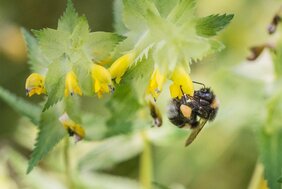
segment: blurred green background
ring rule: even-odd
[[[219,38],[226,46],[225,50],[213,56],[208,57],[201,62],[192,66],[192,79],[204,83],[212,88],[220,100],[221,104],[217,119],[206,126],[191,146],[184,148],[184,142],[188,134],[188,130],[180,130],[169,123],[165,115],[166,102],[160,101],[163,108],[164,124],[162,128],[154,128],[148,129],[148,134],[152,140],[152,158],[153,178],[155,188],[163,188],[182,189],[186,188],[193,189],[229,189],[248,188],[258,159],[257,133],[265,119],[266,113],[265,108],[268,88],[267,87],[273,76],[270,59],[267,54],[260,59],[261,64],[247,63],[246,58],[249,54],[248,47],[258,45],[270,40],[275,40],[275,36],[270,38],[267,32],[267,27],[275,13],[281,4],[278,0],[213,0],[199,0],[197,11],[200,16],[219,13],[233,13],[235,16],[231,23],[224,31],[220,33]],[[24,174],[36,135],[36,129],[27,119],[20,116],[4,102],[0,100],[0,188],[27,188],[69,188],[65,183],[62,144],[56,147],[40,164],[35,170],[28,175]],[[26,99],[24,86],[25,80],[29,73],[25,46],[20,31],[20,26],[27,29],[56,28],[57,21],[65,9],[66,0],[0,0],[0,85],[15,94]],[[138,188],[140,151],[140,137],[137,133],[126,136],[118,136],[99,142],[82,142],[71,146],[71,162],[75,181],[78,188],[95,188],[99,189],[110,188]],[[80,14],[84,14],[88,19],[92,31],[114,31],[113,24],[113,0],[74,0],[75,7]],[[85,98],[84,109],[90,109],[92,98]],[[40,101],[40,96],[28,100],[36,103]]]

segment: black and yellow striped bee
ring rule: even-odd
[[[212,90],[210,88],[206,88],[204,84],[193,81],[194,83],[201,84],[203,87],[198,90],[195,90],[193,96],[191,96],[182,92],[182,96],[181,99],[176,98],[172,99],[168,107],[168,117],[171,123],[175,125],[180,128],[187,127],[187,126],[192,129],[192,131],[185,144],[187,146],[192,143],[202,129],[208,121],[213,121],[216,116],[219,106],[219,102]]]

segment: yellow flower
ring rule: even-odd
[[[180,99],[182,96],[183,95],[181,89],[182,89],[184,93],[189,95],[193,97],[194,91],[193,83],[189,75],[185,70],[184,68],[179,66],[180,67],[176,67],[172,75],[171,79],[173,82],[173,83],[170,87],[170,89],[171,97],[174,98],[178,97]]]
[[[67,73],[65,81],[65,96],[68,96],[70,93],[71,97],[73,94],[79,94],[81,97],[82,93],[82,92],[78,84],[77,78],[74,72],[72,71],[71,71]]]
[[[97,64],[93,64],[91,70],[91,74],[93,81],[94,79],[94,84],[93,89],[94,87],[94,92],[97,93],[97,94],[99,98],[101,97],[103,93],[108,93],[113,90],[112,82],[111,79],[111,75],[109,71],[105,68],[102,66]]]
[[[155,99],[157,98],[162,90],[163,85],[165,81],[165,76],[163,74],[162,75],[158,69],[155,69],[151,76],[150,82],[149,85],[147,89],[147,93],[150,93],[153,97]]]
[[[26,92],[26,94],[30,97],[35,94],[39,95],[42,94],[46,94],[46,90],[44,86],[44,77],[37,73],[32,73],[26,80],[25,86]]]
[[[128,68],[129,66],[132,62],[134,58],[134,54],[133,53],[129,53],[120,57],[110,66],[109,71],[111,75],[112,79],[115,79],[116,83],[119,83],[121,79],[121,78],[124,74]]]
[[[72,120],[71,120],[67,114],[68,113],[64,113],[59,119],[59,120],[63,125],[64,127],[68,132],[70,136],[74,136],[75,137],[75,141],[77,142],[81,140],[85,137],[85,132],[83,128],[78,124],[76,123]]]

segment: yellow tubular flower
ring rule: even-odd
[[[182,87],[183,92],[193,97],[194,91],[193,83],[189,75],[185,70],[183,67],[176,67],[172,75],[171,79],[173,82],[173,83],[170,87],[170,89],[171,97],[174,98],[178,97],[180,99],[182,96],[183,95],[181,89]]]
[[[65,96],[68,96],[70,93],[71,97],[73,94],[79,94],[81,97],[82,93],[82,92],[78,84],[77,78],[74,72],[72,71],[71,71],[67,73],[65,81]]]
[[[121,78],[124,74],[128,68],[129,66],[132,62],[134,58],[134,54],[133,53],[129,53],[120,57],[110,66],[109,71],[111,75],[112,79],[115,79],[116,83],[119,83],[121,79]]]
[[[158,69],[155,69],[151,76],[150,82],[149,85],[147,89],[147,93],[150,93],[155,100],[159,95],[162,90],[163,85],[165,81],[165,79],[164,75],[162,75]]]
[[[109,71],[105,68],[104,67],[97,64],[93,64],[91,70],[91,74],[93,81],[94,79],[94,84],[93,89],[94,87],[94,92],[97,93],[97,94],[99,98],[101,97],[103,93],[108,93],[113,90],[112,82],[111,79],[111,75]]]
[[[46,94],[46,90],[44,86],[44,77],[37,73],[32,73],[26,80],[25,86],[26,92],[26,94],[30,97],[35,94],[39,95],[42,94]]]
[[[74,136],[75,138],[75,142],[77,142],[81,140],[85,137],[85,132],[83,128],[78,124],[76,123],[72,120],[71,120],[67,114],[68,113],[64,113],[59,119],[59,120],[62,124],[66,130],[67,130],[70,136]]]

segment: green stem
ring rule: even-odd
[[[66,181],[69,189],[73,189],[75,188],[72,181],[71,170],[70,165],[69,148],[69,136],[66,136],[65,139],[64,151],[64,155],[65,171]]]
[[[249,185],[248,189],[268,189],[267,184],[264,178],[264,169],[263,165],[259,162],[257,162],[253,175],[251,179],[251,181]]]
[[[141,155],[140,164],[140,180],[141,188],[144,189],[152,189],[152,160],[151,149],[151,145],[147,135],[146,131],[142,131],[141,134],[141,136],[143,140],[144,145],[144,149]]]

